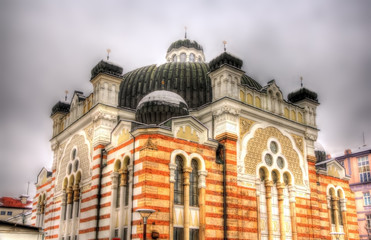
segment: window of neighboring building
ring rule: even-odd
[[[358,160],[358,165],[360,178],[360,182],[366,182],[371,181],[371,177],[369,164],[368,157],[366,156],[362,157],[359,157]]]
[[[371,200],[370,193],[368,192],[363,194],[364,200],[364,205],[366,206],[371,205]]]
[[[369,229],[371,229],[371,214],[367,214],[369,215],[366,215],[367,227]]]
[[[5,215],[6,212],[5,211],[1,211],[1,215]]]
[[[11,210],[10,212],[9,210],[7,213],[8,216],[11,216],[12,214]]]

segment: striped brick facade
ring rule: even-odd
[[[176,239],[176,234],[182,234],[185,240],[193,239],[194,235],[201,239],[260,239],[264,240],[335,239],[331,234],[338,232],[344,234],[341,239],[354,240],[359,239],[354,195],[350,189],[347,176],[328,171],[317,171],[314,147],[318,132],[315,122],[315,110],[318,104],[305,100],[296,104],[283,101],[281,92],[273,80],[261,92],[240,83],[242,71],[226,64],[209,73],[213,87],[213,101],[209,104],[191,111],[190,115],[173,117],[158,125],[148,125],[135,122],[135,111],[117,107],[117,92],[113,92],[119,85],[122,78],[101,72],[91,79],[95,92],[82,101],[81,93],[73,97],[73,108],[70,113],[60,113],[52,115],[54,132],[51,143],[54,154],[52,172],[43,171],[39,174],[32,218],[34,224],[43,227],[47,239],[69,240],[76,239],[143,239],[143,221],[137,209],[152,209],[156,211],[148,218],[146,239],[152,239],[153,234],[158,234],[160,239]],[[343,171],[342,167],[336,166],[337,171]],[[197,201],[191,199],[196,194]]]

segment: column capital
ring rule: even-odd
[[[206,179],[207,173],[206,169],[205,171],[199,170],[201,171],[198,171],[199,178],[198,181],[198,188],[206,188]]]
[[[347,211],[346,207],[347,199],[340,199],[340,203],[341,211],[343,212]]]
[[[169,179],[171,183],[174,183],[175,181],[175,172],[177,165],[174,163],[169,163],[170,177],[170,179]]]

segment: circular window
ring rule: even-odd
[[[282,157],[278,157],[277,160],[277,164],[280,169],[283,169],[285,165],[285,162],[283,158]]]
[[[73,149],[72,154],[72,159],[75,159],[76,157],[76,149]]]
[[[272,141],[270,144],[270,150],[274,153],[276,154],[278,151],[278,146],[276,142]]]
[[[270,154],[266,154],[265,157],[265,161],[268,166],[272,166],[273,162],[272,156]]]
[[[72,170],[72,166],[71,162],[68,166],[68,174],[71,174]]]
[[[189,58],[190,62],[194,62],[195,60],[195,56],[192,52],[189,56]]]
[[[79,167],[79,161],[77,160],[75,160],[74,165],[74,171],[75,173],[78,169]]]

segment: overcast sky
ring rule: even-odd
[[[366,144],[371,145],[371,5],[371,1],[325,1],[321,0],[315,1],[166,1],[31,1],[1,0],[0,5],[0,163],[0,196],[16,196],[27,191],[27,181],[31,182],[30,195],[35,194],[34,185],[37,175],[43,166],[50,170],[53,158],[49,142],[52,133],[51,108],[57,101],[63,100],[65,89],[71,93],[75,90],[83,91],[87,95],[91,92],[90,71],[106,54],[106,49],[111,48],[111,60],[123,66],[125,72],[154,63],[164,63],[167,48],[173,41],[184,38],[184,26],[188,26],[188,38],[195,40],[203,46],[207,62],[223,51],[223,40],[227,40],[227,51],[242,59],[244,71],[263,85],[274,78],[285,96],[300,87],[300,76],[304,77],[304,86],[318,93],[320,104],[317,114],[317,123],[320,131],[318,140],[330,154],[342,153],[346,148],[357,148],[363,144],[362,131],[366,137]]]

